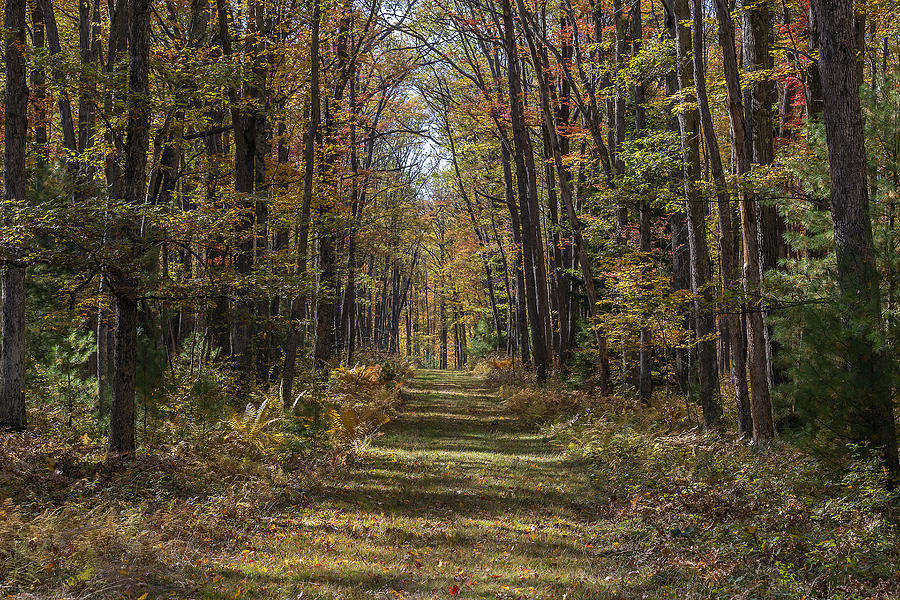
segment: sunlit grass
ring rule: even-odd
[[[594,549],[605,534],[602,525],[591,524],[590,513],[582,511],[592,503],[587,477],[566,469],[560,457],[534,432],[520,429],[518,423],[504,415],[496,399],[468,375],[424,371],[411,386],[414,396],[401,415],[377,438],[351,470],[325,481],[321,492],[289,522],[252,537],[248,544],[254,549],[238,557],[228,555],[206,569],[229,569],[242,573],[253,596],[279,598],[447,598],[458,586],[460,597],[497,598],[614,598],[603,568],[596,563]],[[204,588],[208,597],[236,592],[234,577]]]

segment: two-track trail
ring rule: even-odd
[[[495,395],[470,374],[424,370],[410,385],[411,397],[400,414],[345,473],[325,481],[279,530],[276,543],[255,543],[251,563],[259,567],[244,594],[276,597],[327,598],[600,598],[615,597],[614,586],[602,569],[596,504],[586,475],[568,468],[557,452],[540,436],[504,414]],[[247,577],[248,570],[243,568],[231,575]]]

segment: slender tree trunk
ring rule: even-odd
[[[761,273],[759,263],[759,240],[757,233],[756,200],[746,186],[741,193],[740,208],[744,263],[743,270],[745,292],[749,303],[747,315],[747,341],[750,382],[750,409],[753,422],[753,437],[756,441],[773,437],[774,429],[768,379],[768,362],[760,297]],[[750,169],[750,153],[745,134],[744,110],[741,99],[740,82],[734,40],[734,30],[726,0],[716,0],[716,11],[719,41],[722,49],[728,107],[733,145],[739,178],[746,176]]]
[[[719,146],[715,132],[706,89],[705,71],[702,54],[696,50],[702,47],[704,35],[701,0],[693,0],[693,40],[694,44],[693,65],[700,119],[711,171],[715,183],[720,230],[720,253],[726,326],[728,336],[729,366],[736,399],[739,436],[746,438],[752,436],[752,422],[746,376],[746,356],[742,341],[740,312],[734,309],[728,299],[739,286],[737,257],[733,243],[732,208]]]
[[[502,163],[504,174],[505,199],[510,215],[513,243],[515,247],[514,263],[516,286],[515,313],[516,328],[521,358],[523,367],[531,362],[531,355],[529,342],[525,299],[526,295],[524,265],[524,251],[521,239],[521,227],[518,209],[513,190],[513,179],[511,161],[511,154],[508,143],[503,142],[501,149]]]
[[[590,259],[584,246],[579,220],[574,207],[573,194],[570,179],[563,163],[562,154],[556,125],[550,101],[550,94],[544,71],[544,66],[533,36],[529,28],[526,28],[526,36],[533,60],[537,66],[535,70],[544,121],[544,128],[548,137],[548,143],[559,178],[560,192],[572,230],[575,247],[585,282],[589,313],[594,321],[599,317],[597,298]],[[600,371],[599,376],[601,393],[609,393],[609,371],[607,353],[607,340],[601,329],[594,323],[594,331],[600,356],[598,364]],[[517,0],[520,14],[528,21],[528,12],[522,0]]]
[[[501,0],[504,43],[508,61],[509,93],[521,223],[528,313],[531,326],[532,352],[537,383],[541,385],[546,381],[548,374],[548,361],[546,340],[547,322],[547,296],[546,275],[539,231],[539,218],[535,168],[533,150],[525,118],[522,96],[521,63],[517,60],[517,44],[510,0]]]
[[[448,329],[445,303],[443,297],[441,297],[439,307],[440,331],[440,359],[439,368],[442,370],[446,370],[448,366],[447,353],[448,355]]]
[[[315,157],[316,135],[320,119],[319,78],[319,35],[321,16],[321,4],[314,1],[310,26],[310,98],[309,119],[304,136],[304,173],[301,210],[296,236],[297,260],[294,271],[301,279],[306,273],[311,205],[315,170]],[[291,301],[290,321],[285,344],[280,393],[284,407],[288,408],[293,401],[293,385],[297,352],[300,342],[301,321],[305,316],[306,299],[298,293]]]
[[[43,169],[47,166],[48,123],[46,71],[43,65],[39,63],[34,66],[31,75],[31,91],[33,111],[33,140],[36,152],[35,163],[37,167]],[[33,46],[37,54],[43,52],[45,45],[45,32],[42,9],[37,2],[32,11],[32,36]]]
[[[111,317],[108,307],[108,287],[105,280],[101,278],[98,295],[99,299],[99,308],[97,314],[97,369],[98,389],[97,410],[98,416],[102,418],[108,410],[111,402],[111,393],[110,384],[112,380],[110,376],[111,352],[115,345],[109,343],[110,333],[112,329],[109,322]]]
[[[695,303],[698,369],[700,382],[700,397],[705,428],[714,428],[722,417],[722,410],[716,357],[715,328],[712,312],[712,300],[709,288],[710,274],[710,261],[706,238],[704,199],[699,187],[700,167],[698,111],[692,108],[682,108],[678,115],[681,131],[684,171],[685,198],[690,252],[691,287],[696,296]],[[688,0],[674,0],[674,6],[677,55],[679,64],[677,70],[679,85],[683,93],[694,92],[694,81],[691,63],[692,45],[688,23],[691,17]]]
[[[50,0],[40,0],[46,30],[48,47],[51,58],[50,62],[53,79],[61,86],[66,86],[65,75],[60,60],[61,48],[57,24]],[[63,134],[63,147],[73,152],[77,150],[75,132],[70,99],[66,88],[62,87],[57,97],[60,117],[60,124]]]
[[[642,404],[649,404],[652,396],[652,351],[651,342],[652,338],[650,328],[646,324],[640,328],[640,340],[638,382],[638,393]],[[639,250],[648,257],[651,249],[651,213],[650,198],[645,195],[639,199]],[[634,86],[635,120],[635,136],[643,136],[646,129],[646,123],[645,92],[643,79],[639,76]],[[640,2],[636,2],[632,8],[631,21],[632,45],[632,53],[636,58],[641,51],[643,33],[642,28],[642,15]]]
[[[330,226],[320,228],[318,240],[319,276],[319,286],[317,292],[316,327],[314,353],[314,370],[318,372],[325,372],[333,352],[334,328],[334,311],[336,296],[336,258],[334,248],[334,233]]]
[[[774,122],[772,110],[774,85],[766,72],[772,68],[772,59],[770,53],[770,39],[772,24],[772,13],[767,3],[762,2],[749,5],[743,14],[743,28],[742,32],[744,67],[748,72],[751,81],[745,90],[746,138],[749,142],[751,164],[768,165],[774,160]],[[777,262],[784,254],[783,233],[785,229],[784,222],[771,202],[759,201],[756,208],[759,261],[762,282],[766,272],[777,267]],[[773,354],[777,350],[768,321],[768,311],[762,306],[763,315],[769,386],[777,385],[782,378],[773,362]]]
[[[824,94],[819,60],[807,62],[804,91],[806,98],[807,116],[808,120],[815,120],[821,116],[824,105]],[[819,33],[820,25],[813,6],[810,2],[808,9],[808,27],[807,36],[810,53],[819,49]]]

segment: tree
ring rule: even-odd
[[[741,314],[729,300],[729,295],[735,294],[739,285],[737,255],[732,219],[733,210],[706,89],[706,77],[702,53],[694,51],[693,56],[693,70],[697,96],[699,116],[711,172],[714,180],[720,229],[719,244],[726,324],[728,335],[729,363],[738,416],[738,432],[741,437],[750,437],[752,433],[752,422],[746,377],[746,351],[742,329]],[[692,36],[694,48],[702,48],[704,33],[701,0],[692,0]]]
[[[4,60],[6,81],[4,123],[3,201],[5,205],[0,216],[5,227],[13,224],[15,210],[26,201],[26,155],[28,90],[26,78],[26,0],[8,0],[5,6],[4,21]],[[4,248],[2,283],[2,353],[0,357],[0,428],[21,429],[26,428],[25,386],[25,268],[21,261],[20,248]]]
[[[757,234],[756,198],[746,186],[741,190],[740,209],[744,264],[743,269],[745,292],[749,306],[747,312],[747,339],[750,382],[750,410],[753,422],[753,440],[761,440],[773,437],[775,432],[771,404],[768,375],[768,360],[761,306],[761,270],[759,262],[759,240]],[[734,42],[734,27],[725,0],[716,0],[716,11],[719,41],[723,57],[723,68],[726,84],[727,104],[737,175],[742,178],[750,172],[750,149],[747,142],[744,112],[741,95],[739,74]]]
[[[305,274],[307,261],[310,215],[314,181],[317,130],[320,118],[319,75],[319,33],[321,17],[321,8],[317,0],[313,0],[313,9],[311,17],[309,62],[310,66],[309,105],[309,117],[303,140],[304,148],[303,154],[304,170],[302,202],[296,234],[296,259],[295,272],[299,275]],[[285,344],[280,393],[284,406],[288,407],[293,400],[293,388],[297,351],[300,340],[300,321],[304,316],[305,305],[300,297],[295,296],[291,301],[290,320]]]
[[[847,337],[845,351],[846,368],[850,377],[847,388],[841,391],[850,436],[858,443],[866,443],[881,453],[885,466],[895,478],[900,472],[890,379],[885,376],[886,358],[881,342],[881,299],[869,207],[865,144],[859,94],[860,81],[857,55],[859,51],[856,35],[859,19],[850,0],[815,0],[812,5],[820,30],[820,52],[819,65],[824,93],[824,119],[829,161],[831,214],[834,226],[834,243],[837,262],[837,272]]]
[[[708,287],[710,278],[710,259],[706,240],[704,206],[700,188],[699,115],[697,108],[681,106],[678,116],[682,141],[685,199],[690,257],[691,287],[695,295],[694,311],[696,322],[698,368],[700,384],[700,396],[705,427],[711,428],[717,425],[722,413],[715,348],[715,341],[709,337],[714,334],[711,293]],[[689,23],[691,18],[689,0],[673,0],[671,9],[674,14],[678,65],[676,69],[680,88],[685,94],[694,91],[694,79],[691,59],[693,51]]]
[[[115,352],[115,369],[112,404],[110,414],[109,452],[131,454],[135,451],[135,374],[136,368],[138,303],[140,292],[137,269],[144,245],[140,225],[134,221],[119,224],[117,243],[125,245],[122,263],[114,266],[110,278],[116,307]],[[151,107],[149,94],[150,30],[150,0],[133,0],[128,40],[129,46],[127,134],[122,188],[123,194],[122,201],[129,207],[138,207],[143,203],[146,184],[146,168],[150,134],[150,121]]]

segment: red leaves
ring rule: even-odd
[[[459,596],[461,591],[459,586],[454,584],[449,590],[450,595],[453,596]]]

